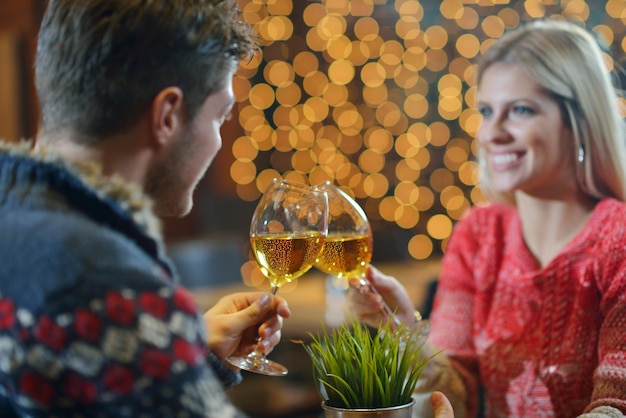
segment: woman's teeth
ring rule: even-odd
[[[517,160],[518,158],[517,154],[513,153],[509,153],[511,154],[497,154],[492,156],[492,160],[494,164],[501,165],[511,163]]]

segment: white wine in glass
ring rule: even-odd
[[[328,196],[329,220],[328,233],[323,250],[314,266],[322,271],[343,278],[364,276],[365,269],[371,260],[373,248],[373,237],[369,222],[362,208],[348,195],[342,190],[329,182],[314,187],[325,192]]]
[[[253,215],[250,230],[250,240],[253,253],[262,273],[270,281],[272,294],[276,294],[280,286],[296,279],[308,271],[320,255],[327,235],[328,219],[327,196],[324,191],[316,190],[308,186],[291,182],[286,180],[274,179],[261,198]],[[230,363],[242,369],[262,374],[279,376],[287,374],[287,370],[283,365],[267,359],[257,343],[255,350],[247,356],[232,356],[228,359]]]
[[[315,263],[315,267],[322,271],[340,278],[358,277],[359,281],[359,287],[368,291],[378,294],[376,288],[371,285],[365,276],[365,269],[370,264],[373,253],[373,236],[367,216],[359,204],[349,195],[331,182],[327,181],[313,188],[326,192],[328,199],[328,234],[321,254]],[[425,336],[430,328],[430,321],[421,319],[420,313],[415,311],[417,324],[410,327],[405,327],[407,334],[402,338],[420,338]],[[384,314],[394,323],[396,327],[400,327],[401,321],[385,301],[381,299]]]
[[[365,277],[365,269],[371,262],[373,251],[373,238],[371,228],[365,212],[355,200],[337,186],[328,181],[314,187],[316,189],[326,192],[328,199],[328,233],[323,250],[315,263],[315,267],[324,272],[340,278],[358,277],[360,286],[365,287],[370,291],[376,292],[375,288],[371,286]],[[385,312],[398,326],[400,322],[390,308],[383,302]]]

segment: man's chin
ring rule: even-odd
[[[182,218],[188,215],[193,207],[193,203],[191,201],[186,205],[155,205],[154,210],[155,215],[161,218]]]

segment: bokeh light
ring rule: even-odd
[[[274,176],[280,176],[313,184],[328,180],[335,182],[358,199],[371,221],[378,250],[390,240],[404,240],[392,246],[405,249],[399,257],[421,260],[443,253],[454,224],[470,206],[484,204],[485,198],[479,184],[475,137],[481,118],[476,111],[475,62],[478,56],[505,32],[530,19],[558,16],[585,22],[623,64],[626,14],[623,0],[558,2],[553,0],[514,1],[500,0],[426,2],[414,0],[239,0],[244,18],[259,34],[262,47],[252,60],[242,63],[234,81],[238,118],[242,133],[231,145],[231,178],[241,199],[255,201]]]

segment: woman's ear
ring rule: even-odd
[[[186,122],[186,117],[183,91],[178,87],[166,87],[157,94],[152,102],[150,119],[151,135],[156,146],[163,146],[169,143],[171,139],[176,139],[184,130],[184,126]]]

